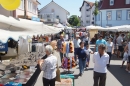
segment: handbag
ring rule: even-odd
[[[58,66],[58,64],[57,64],[56,77],[56,81],[61,82],[60,74],[60,70]]]

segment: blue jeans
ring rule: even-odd
[[[79,70],[81,75],[84,71],[85,66],[86,64],[86,60],[84,60],[81,58],[79,58]]]

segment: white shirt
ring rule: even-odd
[[[88,49],[86,49],[86,54],[89,55],[90,55],[90,54],[92,51],[90,48]]]
[[[43,76],[44,78],[49,79],[54,79],[56,76],[56,71],[57,61],[57,57],[55,57],[55,56],[51,54],[52,55],[50,55],[46,58],[41,66],[42,70],[43,72],[44,70]]]
[[[106,73],[107,71],[107,64],[109,64],[109,55],[106,53],[104,53],[104,54],[101,58],[98,52],[95,52],[93,56],[94,67],[94,71],[97,72],[102,73]]]
[[[79,48],[80,46],[81,39],[80,41],[80,39],[76,40],[78,39],[74,39],[74,48]]]
[[[83,42],[84,42],[88,41],[89,44],[89,38],[90,37],[85,38],[87,37],[83,38]]]
[[[107,44],[107,52],[112,52],[113,44],[113,42],[109,43],[108,41]]]
[[[122,46],[123,39],[120,35],[116,40],[118,45],[121,46]]]

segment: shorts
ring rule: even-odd
[[[91,61],[90,60],[90,56],[91,55],[87,56],[86,61],[87,62]]]
[[[127,61],[128,63],[128,58],[127,57],[123,57],[123,61]]]
[[[118,46],[118,50],[121,52],[123,52],[124,51],[123,46]]]
[[[128,56],[128,63],[130,63],[130,56]]]

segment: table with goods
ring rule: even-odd
[[[0,63],[0,86],[34,86],[35,83],[41,71],[39,67],[39,65],[37,65],[37,60],[42,58],[45,54],[46,53],[33,52],[29,52],[31,53],[26,53],[21,55],[17,57],[15,58],[17,59],[11,59],[7,61],[4,61]]]

